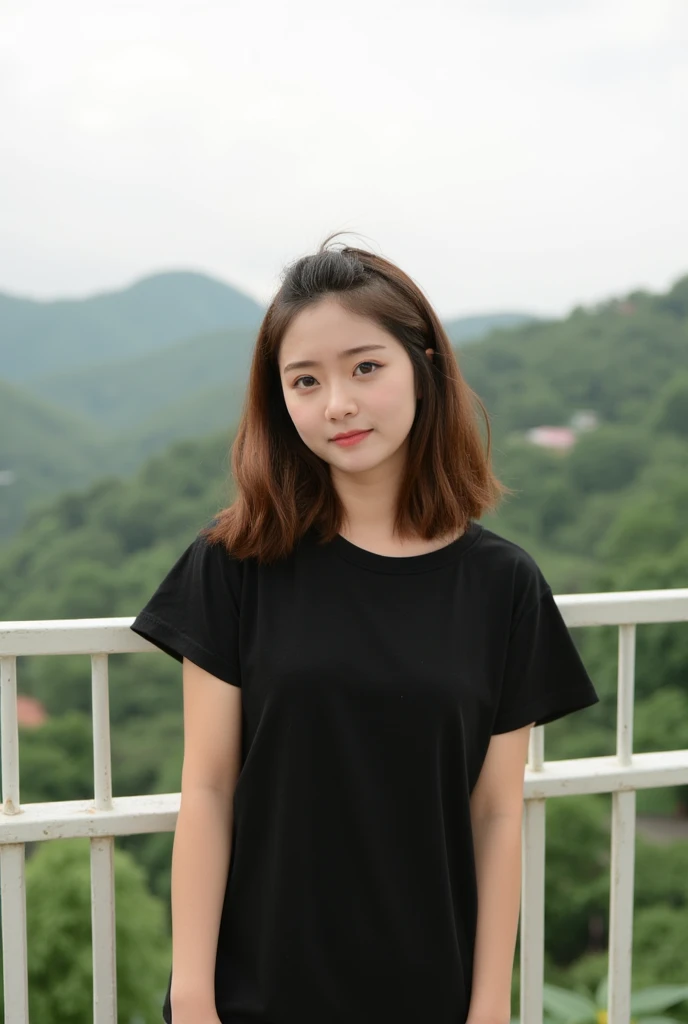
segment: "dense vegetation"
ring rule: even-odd
[[[686,587],[688,575],[688,277],[662,296],[639,293],[594,309],[577,309],[563,321],[529,323],[497,333],[458,352],[461,368],[491,413],[494,464],[501,478],[518,492],[483,524],[522,545],[534,555],[557,593]],[[104,477],[85,490],[69,492],[29,516],[22,529],[0,552],[0,619],[134,616],[197,530],[233,494],[228,483],[228,434],[224,434],[183,442],[144,463],[134,478]],[[609,797],[553,799],[547,806],[547,976],[556,983],[594,985],[604,975],[609,891]],[[110,658],[115,794],[178,791],[181,760],[181,695],[179,666],[158,653]],[[20,686],[43,701],[51,717],[42,728],[21,731],[21,773],[23,801],[86,797],[91,789],[90,687],[88,658],[21,659]],[[636,986],[688,982],[684,951],[688,942],[688,843],[659,848],[638,839],[633,979]],[[688,630],[684,624],[639,626],[636,669],[635,746],[637,750],[688,748]],[[573,633],[603,699],[581,721],[563,720],[547,728],[547,757],[611,754],[615,743],[617,630],[585,628]],[[168,899],[170,836],[132,837],[121,843],[144,869],[151,893]],[[531,444],[524,431],[543,423],[566,425],[579,410],[592,410],[599,418],[598,428],[582,432],[570,451],[549,451]],[[687,814],[686,788],[638,793],[640,812]],[[215,415],[222,392],[214,392]]]
[[[0,379],[0,472],[11,474],[13,481],[0,487],[0,540],[13,534],[23,521],[27,510],[33,503],[67,488],[84,486],[98,474],[102,456],[98,434],[86,420],[25,393],[15,386]]]

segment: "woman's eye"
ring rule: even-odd
[[[315,381],[314,377],[310,375],[306,375],[297,379],[294,383],[293,387],[297,389],[306,390],[311,390],[310,386],[303,387],[299,388],[299,385],[304,381]],[[357,365],[356,370],[363,366],[378,368],[381,365],[373,361],[363,361]],[[372,373],[364,373],[363,376],[368,376]]]
[[[357,369],[362,366],[368,366],[377,367],[381,365],[371,361],[365,361],[357,365]],[[369,374],[363,374],[366,375],[371,375]]]

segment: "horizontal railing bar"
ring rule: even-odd
[[[21,806],[20,813],[13,815],[0,814],[0,845],[75,837],[94,837],[149,833],[174,830],[180,801],[180,793],[113,798],[113,810],[97,811],[93,800],[85,800],[27,804]],[[623,767],[614,756],[585,758],[545,762],[541,770],[526,769],[524,795],[528,799],[655,788],[688,784],[688,750],[633,754],[633,764]]]
[[[65,654],[131,653],[157,651],[156,647],[130,630],[134,617],[119,618],[35,620],[0,622],[0,656],[56,655]],[[688,621],[688,587],[664,590],[555,595],[555,599],[567,626],[644,624],[649,623]]]
[[[135,653],[140,652],[157,651],[156,647],[133,632],[129,628],[134,621],[133,617],[119,618],[42,620],[30,621],[0,622],[0,655],[11,653],[19,656],[42,655]]]
[[[678,750],[632,754],[632,764],[624,767],[615,755],[598,757],[580,758],[545,762],[542,771],[526,770],[524,792],[525,799],[624,791],[675,786],[688,784],[688,750]]]
[[[674,588],[676,589],[580,594],[555,595],[555,600],[567,625],[573,627],[592,625],[628,625],[688,621],[688,588]]]
[[[0,845],[79,837],[90,838],[174,831],[180,800],[180,793],[121,797],[112,799],[112,810],[96,810],[93,799],[24,804],[17,815],[0,815]]]

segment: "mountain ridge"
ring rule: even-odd
[[[76,368],[84,364],[108,362],[114,357],[123,360],[155,351],[203,332],[236,327],[256,328],[264,315],[264,307],[236,288],[206,274],[178,271],[149,275],[118,291],[102,292],[85,299],[34,300],[16,297],[0,292],[0,377],[21,384],[37,376]]]

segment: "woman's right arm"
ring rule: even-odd
[[[181,801],[173,845],[171,878],[172,956],[171,1011],[174,1024],[217,1019],[214,982],[218,935],[231,851],[233,795],[241,765],[241,689],[221,680],[184,658],[183,664],[184,752],[181,786]]]

